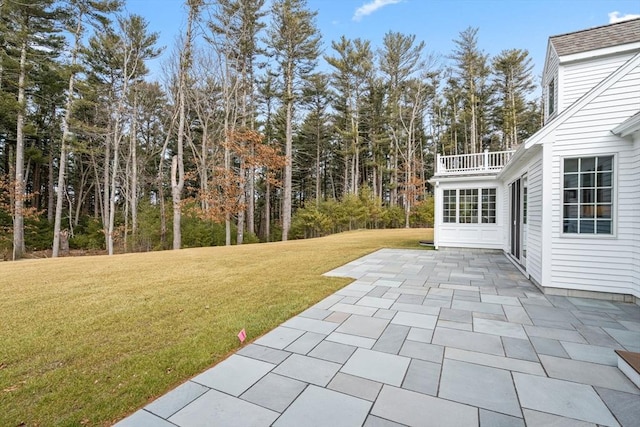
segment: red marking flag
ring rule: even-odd
[[[238,333],[237,337],[239,338],[239,339],[242,344],[245,341],[246,337],[246,332],[244,328]]]

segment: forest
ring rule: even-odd
[[[315,237],[351,229],[433,226],[433,201],[428,181],[434,172],[435,154],[460,154],[513,149],[541,126],[541,105],[533,95],[537,85],[528,51],[511,48],[491,57],[480,48],[478,28],[469,27],[458,33],[452,53],[431,52],[417,36],[389,31],[378,48],[366,39],[323,40],[316,24],[316,11],[310,10],[305,0],[273,0],[267,9],[264,0],[184,0],[183,30],[173,46],[161,48],[145,17],[125,13],[121,0],[0,0],[0,259],[19,259],[38,251],[55,258],[74,250],[110,254]],[[150,77],[148,62],[169,49],[161,76]]]

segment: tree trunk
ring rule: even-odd
[[[119,131],[119,127],[116,121],[114,133],[114,143],[111,178],[109,201],[109,218],[108,222],[107,245],[108,255],[114,255],[114,242],[115,220],[115,204],[116,186],[119,157],[119,141],[117,137]]]
[[[270,243],[270,235],[271,231],[270,229],[271,219],[270,196],[271,198],[270,191],[269,175],[269,171],[267,168],[265,172],[266,173],[265,194],[265,229],[266,241]]]
[[[293,74],[292,65],[289,65],[289,68],[286,72],[286,124],[285,147],[285,162],[284,185],[282,223],[282,241],[287,241],[291,224],[292,208],[292,134],[293,92]]]
[[[24,234],[24,214],[23,210],[24,206],[24,134],[23,134],[25,107],[25,86],[26,66],[27,44],[25,40],[21,46],[20,69],[18,84],[18,107],[16,137],[15,170],[14,218],[13,225],[13,259],[16,260],[22,258],[25,249]]]
[[[52,248],[52,257],[57,257],[59,252],[61,219],[63,206],[63,199],[66,187],[65,180],[65,171],[67,159],[67,142],[70,136],[69,125],[71,115],[75,77],[75,68],[77,61],[77,56],[82,28],[82,15],[78,20],[74,37],[75,41],[71,61],[71,73],[69,77],[68,90],[66,98],[65,113],[63,117],[62,126],[63,133],[60,146],[59,170],[58,172],[54,226],[54,234]]]
[[[130,142],[131,164],[130,186],[131,232],[134,245],[137,243],[138,220],[138,173],[137,150],[137,96],[134,89],[134,104],[133,113],[131,119]]]
[[[176,250],[181,248],[181,188],[180,188],[177,176],[180,162],[178,155],[174,155],[172,159],[171,175],[172,177],[172,195],[173,217],[173,249]]]
[[[49,153],[48,170],[48,179],[47,188],[48,186],[47,195],[47,221],[52,224],[54,220],[55,197],[54,192],[53,154],[51,149]]]

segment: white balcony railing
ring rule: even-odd
[[[457,175],[470,174],[497,173],[505,166],[515,151],[515,150],[495,152],[490,152],[486,149],[483,153],[471,154],[449,155],[443,155],[437,154],[436,159],[436,175]]]

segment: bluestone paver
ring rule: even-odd
[[[507,357],[498,356],[477,352],[448,347],[445,352],[444,357],[449,359],[467,362],[516,372],[520,372],[544,376],[546,375],[540,363],[528,361]]]
[[[409,426],[424,426],[428,420],[434,420],[439,427],[449,427],[472,426],[478,425],[478,412],[477,408],[407,390],[384,385],[371,411],[373,415]]]
[[[522,325],[508,322],[478,318],[474,317],[473,322],[473,330],[477,332],[509,337],[514,338],[526,339],[527,337]]]
[[[483,409],[480,409],[480,427],[526,427],[523,419]]]
[[[450,346],[456,348],[466,349],[476,351],[503,356],[504,352],[500,336],[477,333],[473,332],[456,330],[445,328],[437,328],[434,332],[432,343],[444,346]]]
[[[152,427],[214,425],[264,426],[315,425],[334,427],[386,427],[438,425],[486,427],[513,426],[618,426],[636,426],[640,415],[640,391],[617,369],[613,349],[640,349],[640,309],[639,305],[541,294],[501,253],[478,250],[445,250],[435,251],[382,249],[326,274],[357,280],[239,350],[235,354],[124,419],[118,426]]]
[[[336,363],[297,354],[293,354],[287,359],[275,368],[272,372],[285,376],[305,382],[321,386],[326,386],[334,375],[340,369],[341,365]]]
[[[521,410],[509,371],[449,359],[445,359],[442,368],[439,396],[443,398],[518,417],[522,417]]]
[[[422,328],[427,329],[434,329],[436,325],[437,320],[437,316],[423,314],[419,314],[414,312],[399,311],[394,317],[391,321],[392,324],[402,325],[406,326]]]
[[[237,354],[271,363],[274,364],[278,364],[287,358],[291,353],[284,351],[276,349],[255,344],[249,344],[249,345],[239,350],[236,354]]]
[[[356,397],[370,401],[374,401],[377,397],[383,383],[381,383],[350,375],[338,372],[329,384],[327,388]]]
[[[137,411],[128,417],[115,424],[114,427],[173,427],[176,425],[169,422],[162,418],[143,409]]]
[[[403,345],[399,353],[400,355],[420,360],[428,361],[436,363],[442,363],[442,360],[444,352],[444,347],[438,345],[406,340]]]
[[[407,336],[408,340],[427,343],[431,343],[432,338],[433,334],[433,330],[413,327],[411,327]]]
[[[623,427],[632,427],[640,425],[640,398],[635,394],[631,394],[599,387],[595,387],[596,391],[601,398]]]
[[[413,359],[410,364],[402,384],[402,388],[434,396],[437,396],[441,370],[441,364],[415,359]]]
[[[568,342],[561,342],[561,344],[571,359],[613,366],[617,366],[617,361],[618,359],[614,350],[607,347],[598,346]]]
[[[389,324],[375,344],[372,349],[378,351],[394,354],[398,354],[410,331],[410,327],[401,325]]]
[[[367,338],[378,339],[382,334],[389,322],[389,320],[366,316],[352,315],[336,329],[336,332],[346,334],[354,335]]]
[[[355,305],[360,305],[370,307],[388,309],[393,305],[393,301],[388,299],[377,297],[365,296],[359,300]]]
[[[358,348],[340,370],[341,372],[392,385],[400,386],[408,367],[410,360],[409,358],[380,352],[376,351]]]
[[[548,355],[558,357],[570,358],[565,349],[562,345],[560,341],[548,338],[538,337],[531,337],[530,341],[534,347],[536,352],[540,355]]]
[[[271,425],[280,414],[270,410],[218,391],[214,390],[210,390],[190,404],[169,418],[169,421],[180,426],[199,427],[210,427],[212,424],[224,426],[238,425],[240,424],[246,427],[266,427]]]
[[[340,343],[345,344],[352,346],[370,349],[376,344],[376,340],[374,339],[336,332],[334,332],[325,338],[328,341]]]
[[[640,394],[640,390],[616,367],[555,357],[544,355],[540,355],[540,360],[544,367],[549,377],[567,380],[606,388],[636,394]]]
[[[337,363],[345,363],[353,353],[357,347],[351,346],[344,344],[328,341],[322,341],[308,354],[309,356]]]
[[[302,391],[306,388],[307,384],[303,382],[271,373],[269,373],[239,397],[245,400],[275,411],[280,412],[284,411]]]
[[[284,349],[290,352],[302,354],[306,354],[326,338],[326,335],[312,332],[307,332],[291,344]]]
[[[598,427],[596,424],[579,420],[532,410],[528,409],[523,409],[527,427]]]
[[[307,426],[311,427],[348,426],[358,426],[363,424],[373,403],[368,401],[316,386],[309,386],[282,415],[273,425],[277,427],[294,427]]]
[[[256,340],[254,344],[282,350],[293,342],[305,333],[305,331],[297,329],[293,329],[283,326],[279,326],[267,334]]]
[[[228,358],[217,365],[192,379],[193,382],[227,393],[234,396],[238,396],[274,368],[276,365],[258,360],[238,355],[233,355]]]
[[[406,427],[405,425],[401,424],[388,420],[378,417],[371,415],[370,414],[367,418],[363,427]]]
[[[179,386],[170,392],[151,403],[145,409],[150,412],[163,418],[167,418],[169,417],[196,399],[209,390],[209,388],[191,381],[189,381]]]
[[[628,351],[635,352],[640,352],[640,331],[634,331],[624,330],[609,328],[603,328],[605,332],[606,332],[611,336],[619,343],[623,345]]]
[[[522,408],[532,409],[538,411],[589,422],[611,426],[618,426],[618,423],[591,386],[567,381],[519,373],[512,373]]]

